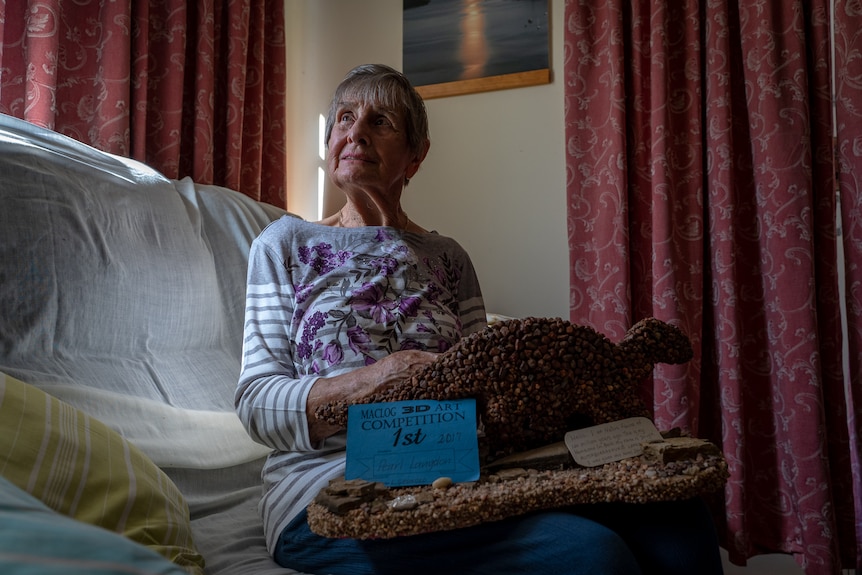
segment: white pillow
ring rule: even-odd
[[[212,469],[230,467],[259,459],[269,454],[272,449],[251,440],[235,412],[224,412],[184,409],[151,400],[80,385],[40,385],[41,389],[94,416],[140,448],[158,467],[167,468]]]

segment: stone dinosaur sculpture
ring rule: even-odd
[[[445,400],[475,397],[484,435],[479,445],[487,446],[487,457],[494,458],[560,441],[570,429],[639,416],[650,417],[651,413],[639,398],[639,384],[651,373],[656,363],[681,364],[692,358],[691,342],[680,329],[654,318],[644,319],[633,326],[619,343],[615,344],[592,328],[556,318],[524,318],[502,321],[464,338],[414,375],[410,384],[393,388],[367,399],[364,403],[409,400]],[[347,425],[347,404],[320,407],[316,415],[334,424]]]

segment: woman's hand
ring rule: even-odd
[[[408,382],[413,373],[423,366],[433,361],[437,357],[436,353],[418,350],[405,350],[395,352],[368,366],[335,376],[320,379],[312,386],[307,400],[306,409],[310,438],[313,443],[318,443],[326,438],[339,432],[342,428],[320,420],[315,416],[318,406],[341,402],[353,404],[384,390]]]

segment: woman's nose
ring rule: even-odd
[[[368,127],[366,122],[359,118],[357,121],[353,122],[348,133],[348,137],[351,142],[357,143],[368,144],[369,140]]]

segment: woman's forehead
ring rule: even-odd
[[[346,89],[339,100],[339,107],[360,105],[395,112],[399,112],[404,111],[405,107],[399,97],[390,90],[385,90],[383,86],[377,85],[359,84]]]
[[[391,113],[399,113],[400,111],[381,102],[348,97],[340,100],[338,103],[337,108],[341,110],[346,109],[368,108],[373,110]]]

